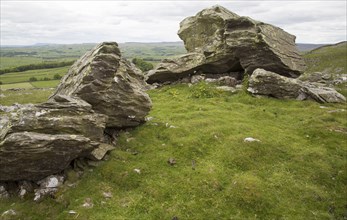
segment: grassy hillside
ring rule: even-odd
[[[13,208],[18,214],[16,218],[39,219],[171,219],[175,216],[182,219],[343,219],[346,211],[347,145],[347,122],[346,111],[330,112],[334,110],[346,109],[345,105],[327,105],[322,109],[319,104],[310,101],[280,100],[268,98],[254,98],[242,92],[234,95],[217,92],[212,87],[201,84],[190,87],[184,85],[168,86],[149,92],[153,102],[153,108],[150,114],[152,120],[134,130],[121,133],[117,149],[111,153],[110,157],[95,167],[89,167],[73,187],[65,185],[54,198],[48,198],[37,204],[30,198],[23,200],[13,198],[8,201],[1,201],[0,213]],[[94,206],[90,209],[82,206],[86,199],[91,199]],[[246,143],[242,140],[247,137],[258,138],[260,142]],[[167,163],[168,158],[174,158],[177,163],[172,166]],[[104,198],[103,192],[112,193],[112,198]],[[199,94],[209,94],[213,98],[202,98]],[[73,182],[76,175],[72,172],[69,180]],[[68,214],[72,209],[78,214]],[[133,170],[139,168],[140,174]]]
[[[170,219],[176,217],[180,219],[347,219],[347,213],[347,108],[346,104],[320,104],[310,101],[282,100],[263,97],[253,97],[241,91],[235,94],[217,91],[213,85],[198,84],[191,87],[184,85],[165,86],[160,89],[148,91],[154,105],[149,116],[154,118],[133,130],[121,131],[117,149],[110,154],[107,160],[86,168],[83,175],[78,179],[78,172],[70,171],[66,173],[69,177],[68,181],[53,198],[47,198],[38,204],[32,201],[32,194],[22,200],[18,198],[0,201],[0,216],[5,210],[13,209],[18,214],[13,217],[0,217],[2,219]],[[340,45],[318,49],[305,55],[310,71],[322,71],[332,67],[343,68],[347,56]],[[19,73],[11,73],[0,76],[7,83],[17,83],[22,87],[33,88],[54,87],[59,81],[46,81],[28,82],[22,81],[32,76],[44,77],[67,72],[67,67],[54,69],[30,71]],[[1,91],[0,105],[10,105],[14,103],[37,103],[45,101],[54,90],[48,89],[27,89],[18,91]],[[244,142],[245,137],[253,137],[261,141],[249,143]],[[93,204],[93,208],[86,208],[82,206],[89,199]],[[175,159],[177,164],[171,165],[167,163],[169,158]],[[113,194],[111,198],[103,197],[104,192]],[[142,54],[152,53],[150,48],[144,49]],[[12,87],[16,84],[5,84],[0,87]],[[135,56],[140,53],[130,50]],[[68,214],[72,209],[77,214]],[[324,61],[331,58],[331,62]]]
[[[309,52],[304,55],[305,61],[308,67],[306,72],[310,73],[318,71],[319,72],[335,74],[347,74],[347,42],[344,42],[333,45],[329,45],[318,48]]]

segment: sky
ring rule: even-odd
[[[96,43],[104,41],[129,42],[158,42],[181,41],[177,35],[179,24],[184,18],[194,15],[202,9],[218,4],[225,7],[235,13],[278,26],[288,32],[297,36],[296,43],[334,43],[346,41],[346,35],[347,5],[346,0],[334,1],[324,0],[326,1],[298,0],[284,1],[280,0],[274,1],[259,0],[255,1],[205,1],[201,0],[179,1],[81,1],[24,0],[20,1],[10,0],[0,0],[1,11],[0,40],[1,45],[29,45],[39,43],[57,43],[61,44],[80,43]]]

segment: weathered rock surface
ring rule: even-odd
[[[251,76],[249,80],[249,86],[248,91],[252,93],[258,95],[265,95],[281,99],[288,98],[303,100],[310,99],[320,102],[345,102],[346,98],[342,94],[338,93],[335,89],[312,83],[306,82],[301,81],[301,80],[284,77],[272,72],[261,69],[256,69]]]
[[[8,107],[0,106],[0,181],[14,181],[27,180],[36,181],[60,172],[69,166],[72,160],[83,157],[101,160],[109,150],[114,148],[107,143],[114,143],[114,130],[118,128],[135,126],[143,122],[151,106],[150,98],[144,91],[146,84],[140,71],[127,61],[121,58],[120,52],[116,43],[102,43],[85,55],[71,67],[68,73],[63,79],[57,90],[47,102],[39,104],[17,105]],[[40,195],[48,194],[53,190],[43,189]]]
[[[221,73],[245,71],[251,74],[256,68],[260,68],[275,72],[281,75],[291,77],[298,77],[305,69],[305,64],[298,51],[295,45],[295,36],[292,35],[277,27],[254,20],[248,17],[242,17],[220,6],[213,6],[215,7],[205,9],[193,16],[185,19],[180,23],[179,37],[183,40],[188,53],[180,57],[170,60],[165,60],[147,75],[147,82],[152,83],[157,82],[174,81],[188,75],[192,75],[197,71],[208,73],[220,74]]]
[[[151,101],[149,97],[145,92],[145,83],[141,72],[137,69],[129,62],[121,58],[121,55],[117,43],[113,42],[101,43],[93,50],[87,53],[72,66],[69,71],[62,80],[56,91],[52,96],[51,99],[59,95],[76,96],[89,103],[96,112],[107,115],[108,119],[106,125],[108,127],[131,127],[136,126],[143,122],[151,107]]]
[[[87,156],[93,149],[97,148],[104,137],[104,128],[106,124],[107,116],[101,114],[93,113],[91,105],[82,100],[69,97],[58,96],[55,98],[62,102],[51,101],[36,105],[23,105],[16,109],[3,115],[0,124],[1,131],[0,140],[0,181],[31,180],[39,180],[51,174],[59,172],[67,167],[72,160],[78,157]]]

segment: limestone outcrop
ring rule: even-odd
[[[293,99],[304,100],[309,99],[314,100],[318,102],[325,103],[332,103],[345,102],[346,98],[342,94],[338,93],[335,89],[318,84],[308,82],[304,82],[298,79],[294,79],[281,76],[273,72],[267,71],[263,69],[256,69],[251,76],[249,80],[249,84],[248,91],[255,95],[264,95],[282,99]]]
[[[69,166],[72,160],[83,157],[99,160],[103,158],[106,152],[114,148],[110,144],[114,143],[113,131],[120,128],[136,126],[145,121],[145,117],[151,108],[151,100],[145,92],[146,84],[141,72],[130,63],[121,57],[117,43],[109,42],[100,44],[91,51],[87,53],[72,66],[67,74],[62,80],[56,91],[47,102],[39,104],[15,105],[10,107],[0,106],[0,181],[18,181],[22,180],[37,181],[53,174],[57,174]]]
[[[205,9],[193,16],[185,19],[180,23],[180,28],[178,32],[179,37],[184,41],[188,54],[169,60],[165,60],[147,75],[147,82],[152,83],[157,82],[174,81],[185,76],[194,74],[198,71],[217,74],[232,72],[246,72],[250,74],[257,68],[261,68],[284,76],[296,78],[304,71],[306,66],[295,45],[295,36],[294,36],[275,26],[254,20],[248,17],[242,17],[220,6],[213,6],[215,7]]]
[[[76,96],[89,103],[96,112],[107,115],[108,119],[106,125],[108,127],[131,127],[136,126],[143,122],[151,107],[151,101],[149,97],[145,92],[145,83],[142,73],[133,64],[122,58],[117,43],[111,42],[99,44],[94,50],[87,53],[71,67],[69,71],[62,80],[56,91],[51,97],[52,98],[58,95]]]

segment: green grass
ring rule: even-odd
[[[326,108],[320,108],[320,104],[309,101],[281,100],[263,97],[255,98],[241,92],[234,95],[227,93],[215,92],[213,88],[205,89],[203,94],[211,94],[204,96],[195,95],[201,93],[201,84],[190,88],[185,85],[175,85],[149,91],[154,106],[150,114],[154,119],[128,132],[122,132],[119,137],[118,148],[112,152],[108,160],[102,162],[96,167],[89,167],[75,188],[63,187],[55,198],[47,198],[40,203],[34,203],[31,197],[23,200],[15,198],[1,202],[0,213],[13,208],[18,214],[15,218],[24,219],[172,219],[175,215],[180,219],[343,219],[346,211],[347,161],[347,118],[346,112],[328,113],[334,109],[347,109],[345,104],[326,104]],[[90,198],[95,206],[89,209],[82,207],[85,198]],[[244,137],[254,137],[262,142],[243,143]],[[105,199],[101,192],[112,192],[113,198]],[[171,166],[166,162],[170,158],[175,158],[178,164]],[[75,210],[79,215],[68,214],[69,210]],[[141,169],[141,174],[136,173],[133,169]],[[195,170],[191,165],[195,160]]]
[[[22,72],[8,73],[1,75],[0,76],[0,81],[4,84],[16,83],[23,82],[28,82],[30,77],[35,77],[39,80],[40,80],[46,77],[51,79],[55,76],[53,75],[58,74],[62,76],[66,74],[68,72],[69,66],[65,67],[55,68],[49,69],[31,70]]]
[[[330,73],[334,75],[337,74],[347,74],[347,63],[346,59],[347,55],[347,42],[343,42],[335,45],[325,46],[311,51],[305,54],[304,57],[306,63],[308,67],[306,72],[310,73],[315,72],[319,72]]]

